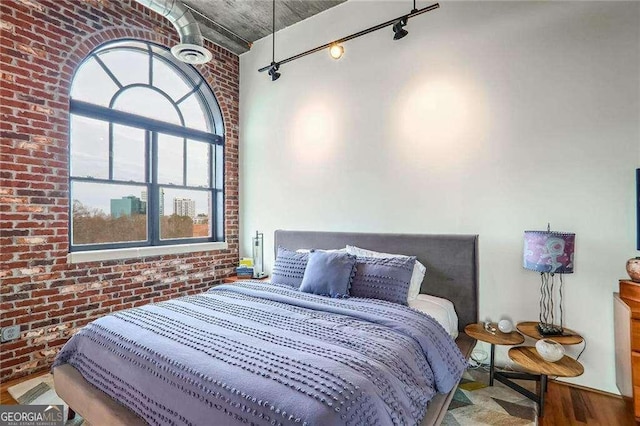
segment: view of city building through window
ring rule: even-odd
[[[209,217],[207,213],[196,213],[196,201],[188,198],[173,198],[173,211],[171,216],[178,216],[172,220],[182,222],[186,224],[192,224],[190,233],[187,225],[183,228],[177,229],[172,229],[162,238],[209,237],[209,232],[208,228],[209,222]],[[110,199],[111,207],[110,214],[112,218],[116,219],[123,216],[146,215],[147,206],[146,201],[147,196],[146,191],[142,191],[140,198],[131,195],[118,199]],[[164,219],[164,191],[161,189],[161,206],[160,216]]]
[[[118,198],[109,198],[109,209],[105,212],[103,208],[92,205],[86,205],[76,199],[73,204],[73,216],[75,228],[74,237],[74,244],[87,244],[106,243],[122,241],[142,241],[147,239],[147,190],[141,190],[140,196],[128,195]],[[159,195],[159,210],[161,238],[167,239],[203,237],[210,237],[209,214],[211,201],[207,194],[202,194],[196,199],[175,196],[165,201],[165,194],[167,190],[161,189]]]
[[[208,228],[209,222],[209,217],[207,213],[196,213],[196,201],[188,198],[173,198],[173,211],[171,215],[166,218],[164,214],[164,192],[162,189],[161,194],[161,208],[160,215],[164,224],[164,228],[167,229],[166,234],[162,237],[167,239],[174,238],[209,237],[209,232]],[[147,195],[146,191],[142,191],[139,198],[132,195],[110,200],[110,219],[113,221],[119,219],[127,220],[133,223],[141,222],[138,217],[146,218],[147,210]],[[141,229],[134,234],[145,235],[146,231]],[[169,226],[170,221],[174,221],[175,225]],[[137,225],[142,228],[144,226]]]

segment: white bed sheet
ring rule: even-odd
[[[458,335],[458,318],[453,303],[447,299],[424,294],[419,294],[416,299],[410,300],[408,302],[409,307],[425,313],[431,316],[442,325],[449,334],[455,339]]]

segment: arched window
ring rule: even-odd
[[[221,112],[214,95],[204,79],[192,66],[176,61],[168,49],[146,42],[128,40],[108,43],[93,51],[78,67],[72,83],[70,109],[70,194],[71,206],[70,223],[71,251],[214,241],[224,241],[224,208],[223,175],[224,130]]]

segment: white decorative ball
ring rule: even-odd
[[[541,357],[546,361],[550,362],[554,362],[558,361],[564,357],[565,351],[564,347],[556,341],[549,339],[542,339],[537,341],[535,346],[536,350]]]
[[[512,322],[506,319],[502,319],[504,320],[500,320],[498,324],[498,328],[501,332],[505,333],[509,333],[513,331],[513,326]]]

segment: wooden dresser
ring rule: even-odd
[[[636,283],[626,280],[620,280],[619,293],[614,293],[614,321],[615,343],[616,375],[616,384],[623,397],[631,401],[633,408],[636,422],[640,422],[640,283]]]

